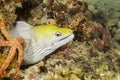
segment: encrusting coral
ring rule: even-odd
[[[19,20],[23,20],[29,23],[34,25],[43,24],[52,24],[57,25],[63,27],[68,27],[73,29],[74,31],[75,36],[74,41],[61,48],[60,48],[52,54],[47,56],[47,57],[39,62],[39,63],[32,66],[29,66],[29,68],[25,68],[22,70],[20,70],[19,74],[23,80],[30,79],[28,80],[37,79],[47,79],[52,80],[56,79],[60,80],[65,79],[75,80],[80,79],[89,80],[94,79],[111,80],[115,80],[119,78],[120,70],[120,53],[119,55],[120,50],[111,42],[111,29],[106,29],[107,23],[106,26],[102,25],[91,20],[92,16],[91,12],[89,12],[88,7],[89,7],[86,2],[78,0],[35,0],[29,1],[31,0],[26,0],[21,4],[23,4],[23,8],[17,8],[16,13],[18,21]],[[119,44],[118,38],[115,38],[118,42]],[[120,35],[114,34],[118,36]],[[12,21],[11,24],[13,24]]]
[[[29,10],[29,14],[33,15],[28,17],[23,18],[22,15],[18,14],[20,20],[24,20],[31,24],[35,25],[42,24],[51,24],[58,25],[62,27],[68,27],[73,29],[75,34],[75,38],[73,42],[61,48],[57,51],[52,54],[48,56],[39,63],[35,65],[31,66],[20,73],[22,77],[23,76],[24,76],[23,80],[26,79],[52,79],[50,80],[57,79],[72,79],[70,80],[83,79],[87,80],[94,79],[108,79],[112,80],[117,78],[119,75],[119,52],[114,51],[115,47],[114,49],[112,42],[111,44],[111,40],[110,35],[105,26],[102,25],[98,23],[91,21],[92,14],[89,13],[88,7],[86,2],[78,0],[45,0],[39,3],[41,4],[37,6],[36,7]],[[37,12],[34,11],[39,11],[40,13],[39,15]],[[37,3],[37,0],[35,0],[34,3]],[[24,11],[24,7],[22,10]]]

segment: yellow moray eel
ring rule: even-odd
[[[24,51],[24,57],[23,64],[27,65],[28,64],[32,64],[36,63],[54,51],[58,48],[67,43],[74,38],[74,35],[71,29],[67,28],[61,28],[57,26],[51,25],[44,25],[36,26],[34,27],[29,24],[22,21],[18,21],[16,24],[16,25],[10,32],[12,36],[17,37],[15,38],[21,37],[25,40],[26,44],[26,47]]]

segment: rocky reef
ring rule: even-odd
[[[72,29],[73,29],[75,36],[74,40],[68,44],[60,48],[51,54],[47,56],[37,64],[25,66],[21,66],[21,68],[17,76],[13,76],[11,71],[6,77],[0,79],[23,80],[55,80],[93,80],[91,79],[98,80],[119,80],[120,78],[120,24],[120,19],[119,21],[120,14],[119,10],[115,10],[114,14],[111,11],[111,8],[106,7],[106,8],[101,9],[102,3],[97,0],[89,1],[79,0],[11,0],[13,1],[3,0],[5,1],[0,1],[0,13],[5,16],[6,25],[8,26],[8,30],[12,28],[11,26],[16,22],[14,21],[20,20],[28,22],[28,23],[33,25],[48,24],[52,24],[57,25],[61,27],[68,27]],[[0,55],[0,60],[5,59],[6,53],[2,53],[8,48],[4,47],[6,48],[1,48],[2,51]],[[111,12],[109,14],[104,14],[106,13],[105,11]],[[12,64],[9,66],[14,68],[14,63],[12,66]],[[97,6],[98,2],[101,6]],[[5,38],[2,36],[1,34],[1,38]],[[102,0],[103,2],[107,4],[107,3]],[[7,70],[10,71],[11,68]],[[107,10],[103,10],[106,9],[107,8]]]

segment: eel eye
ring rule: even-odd
[[[59,37],[60,35],[61,37],[61,31],[60,33],[59,31],[55,33],[55,36]]]

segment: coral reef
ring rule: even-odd
[[[60,80],[73,80],[82,79],[89,80],[94,79],[98,80],[96,79],[108,80],[106,79],[112,80],[116,80],[118,76],[119,72],[119,58],[120,60],[118,53],[111,51],[110,51],[105,54],[103,54],[103,53],[93,49],[87,42],[78,42],[74,41],[76,42],[72,42],[66,46],[69,46],[64,50],[66,51],[58,51],[55,55],[54,53],[48,57],[46,61],[44,61],[44,60],[35,65],[34,65],[29,68],[24,70],[21,74],[22,77],[24,76],[24,77],[23,80],[27,80],[27,79],[31,80],[33,79],[37,80],[41,79],[48,80],[55,80],[53,79]],[[28,75],[26,76],[23,75]]]
[[[19,76],[17,76],[18,80],[20,79],[25,80],[33,80],[33,79],[37,80],[41,79],[48,80],[79,80],[77,79],[86,80],[90,80],[92,79],[97,80],[101,79],[102,80],[119,80],[120,78],[120,45],[119,47],[120,41],[120,35],[119,37],[120,30],[119,13],[120,12],[107,15],[102,14],[89,10],[92,10],[85,1],[79,0],[23,0],[22,3],[22,7],[17,8],[14,12],[15,12],[17,16],[17,20],[22,20],[27,22],[33,25],[46,24],[52,24],[57,25],[61,27],[68,27],[74,30],[75,37],[73,42],[70,43],[60,48],[56,51],[53,53],[49,55],[38,63],[33,65],[28,66],[22,66],[22,67],[19,73]],[[5,78],[12,79],[11,74],[10,76]],[[108,16],[110,18],[106,18],[108,17],[103,18],[104,16]],[[100,13],[101,9],[97,8]],[[14,20],[13,22],[10,22],[10,25],[13,24]],[[18,0],[14,0],[18,2],[20,1]],[[93,5],[91,6],[95,6],[97,5]],[[95,16],[98,15],[100,16]]]
[[[120,12],[116,12],[118,13],[113,13],[107,16],[109,17],[106,19],[106,23],[104,24],[110,33],[112,39],[112,43],[113,42],[117,45],[119,46],[120,44],[120,23],[119,19],[120,15]]]
[[[11,27],[15,21],[16,20],[16,16],[15,12],[16,8],[21,6],[20,0],[0,0],[0,14],[4,15],[6,23],[5,21],[5,23],[7,26],[9,30],[9,27]]]

